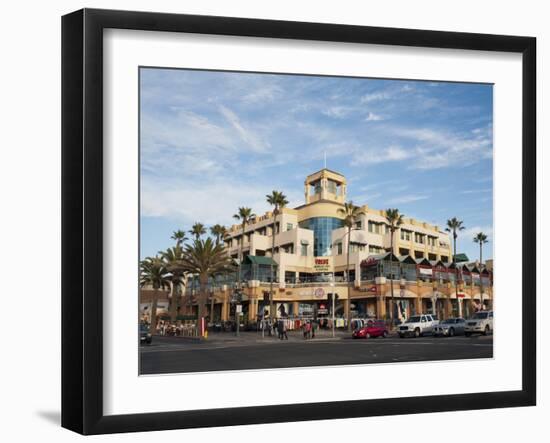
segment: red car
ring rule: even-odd
[[[354,330],[352,336],[354,338],[370,338],[381,337],[386,338],[389,334],[389,332],[384,321],[382,320],[374,320],[372,321],[368,321],[365,327]]]

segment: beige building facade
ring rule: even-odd
[[[304,184],[304,204],[294,208],[283,208],[277,216],[274,230],[272,211],[255,217],[244,228],[237,224],[229,227],[225,243],[229,254],[238,260],[242,241],[243,264],[241,272],[243,281],[242,298],[244,320],[254,322],[263,315],[320,318],[331,316],[331,300],[334,295],[337,316],[342,316],[348,304],[353,317],[388,318],[392,284],[393,288],[395,318],[403,318],[417,313],[434,312],[443,318],[455,315],[467,316],[480,307],[492,307],[492,289],[493,267],[477,264],[452,264],[451,238],[441,227],[408,217],[395,233],[391,251],[391,235],[384,211],[359,204],[361,214],[349,236],[343,223],[344,215],[341,211],[347,201],[347,181],[343,175],[325,168],[306,177]],[[213,319],[228,320],[233,316],[235,283],[226,282],[218,284],[213,283],[210,289]],[[269,314],[269,293],[271,285],[271,265],[275,267],[274,292],[275,312]],[[188,286],[186,294],[190,296],[198,290]],[[348,258],[348,242],[350,242],[349,273],[346,273]],[[274,234],[276,247],[271,251]]]

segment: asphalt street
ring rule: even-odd
[[[208,340],[202,340],[174,337],[154,337],[152,345],[140,345],[140,374],[156,374],[273,368],[357,364],[467,359],[493,358],[493,336],[426,337],[401,339],[396,337],[355,340],[342,335],[336,338],[328,336],[305,340],[299,334],[291,335],[289,341],[281,341],[273,337],[262,337],[256,333],[243,333],[240,338],[228,333],[211,336]]]

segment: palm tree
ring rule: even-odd
[[[350,295],[350,274],[349,267],[351,248],[351,232],[359,217],[365,213],[358,208],[360,207],[354,205],[352,201],[345,203],[343,208],[338,208],[338,212],[344,216],[343,223],[347,230],[348,241],[347,244],[347,262],[346,269],[347,291],[347,302],[345,306],[345,314],[347,321],[347,327],[349,331],[351,328],[351,313],[350,306],[351,302]]]
[[[185,231],[181,230],[174,231],[172,237],[171,235],[171,239],[176,240],[176,246],[181,246],[181,244],[187,240],[187,237],[185,235]]]
[[[201,223],[200,222],[196,222],[192,227],[192,229],[188,232],[195,237],[195,240],[199,240],[202,235],[206,234],[206,230],[205,226]]]
[[[454,217],[451,219],[447,220],[447,226],[445,229],[446,232],[452,233],[453,237],[453,255],[452,262],[455,268],[456,274],[455,288],[456,296],[458,311],[458,317],[462,316],[462,312],[461,305],[458,295],[458,282],[459,276],[458,271],[456,267],[456,247],[458,232],[464,230],[463,221]]]
[[[390,208],[385,210],[385,217],[390,229],[390,290],[391,294],[390,319],[392,327],[394,326],[394,305],[393,270],[394,238],[394,234],[397,229],[403,224],[403,214],[400,214],[398,208]]]
[[[227,229],[223,225],[217,224],[210,228],[211,235],[213,235],[216,239],[216,244],[218,244],[226,237],[227,233]]]
[[[480,310],[484,309],[483,308],[483,282],[481,273],[483,264],[482,259],[482,252],[483,244],[488,243],[488,239],[487,235],[482,232],[479,232],[474,236],[473,240],[475,243],[479,243],[480,251],[480,306]]]
[[[271,256],[270,273],[270,291],[269,295],[270,311],[270,315],[272,318],[274,314],[273,299],[274,268],[273,262],[274,258],[275,241],[276,231],[276,219],[281,209],[285,207],[289,203],[286,197],[283,193],[279,191],[273,190],[271,194],[266,195],[267,203],[273,206],[272,240]]]
[[[140,287],[151,286],[153,289],[153,299],[151,313],[150,325],[151,333],[153,334],[156,328],[156,317],[158,301],[158,293],[160,289],[164,289],[170,287],[170,278],[164,262],[158,255],[154,257],[148,257],[140,262]]]
[[[177,313],[177,307],[181,297],[181,293],[180,289],[184,284],[184,278],[185,274],[180,265],[183,254],[183,249],[178,243],[175,247],[169,248],[165,251],[159,251],[170,277],[171,283],[171,295],[170,314],[172,323],[176,321]]]
[[[208,279],[216,275],[233,272],[233,268],[232,261],[222,244],[216,244],[210,237],[205,240],[199,239],[194,240],[192,244],[186,245],[178,264],[182,271],[199,276],[200,287],[198,305],[198,317],[199,321],[204,315],[204,311],[206,306],[208,287]]]
[[[232,217],[241,222],[242,229],[242,233],[239,252],[238,265],[238,287],[240,290],[241,278],[241,269],[243,257],[244,235],[246,226],[254,215],[251,208],[245,207],[239,207],[237,213]]]

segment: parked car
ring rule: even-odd
[[[469,336],[473,333],[479,333],[485,335],[493,332],[493,311],[479,311],[473,315],[470,319],[466,320],[465,329],[465,335]]]
[[[463,335],[465,327],[465,320],[462,318],[449,318],[442,321],[434,327],[433,332],[433,336],[447,336],[451,337],[457,335]]]
[[[140,343],[144,343],[151,344],[152,342],[152,334],[151,334],[148,326],[144,324],[141,324],[139,329],[140,335]]]
[[[409,318],[403,323],[398,327],[398,333],[401,339],[407,336],[418,337],[428,333],[432,333],[434,328],[439,322],[435,317],[430,314],[423,314],[421,315],[416,315]]]
[[[384,321],[382,320],[370,320],[361,328],[353,330],[352,338],[356,339],[359,338],[370,338],[381,337],[386,338],[389,334],[389,332]]]

